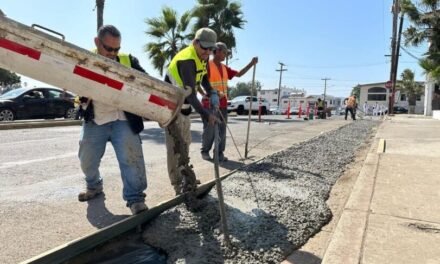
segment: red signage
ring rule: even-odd
[[[388,89],[392,88],[392,82],[391,81],[387,81],[385,84],[385,88],[389,88]]]

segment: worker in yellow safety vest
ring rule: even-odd
[[[227,88],[228,90],[227,81],[235,77],[240,77],[249,71],[251,67],[258,63],[258,57],[254,57],[244,68],[239,71],[234,70],[222,63],[230,54],[226,44],[222,42],[217,42],[215,47],[213,59],[209,61],[207,69],[210,83],[213,89],[217,90],[219,97],[219,108],[217,113],[220,120],[220,122],[216,123],[219,127],[219,134],[220,138],[219,147],[219,160],[224,162],[228,160],[224,153],[226,142],[227,110]],[[203,129],[201,155],[204,160],[211,160],[211,157],[209,153],[212,147],[214,140],[214,126],[209,124],[208,119],[203,119]],[[201,102],[205,108],[214,111],[209,102],[208,98],[205,95]]]
[[[80,160],[81,168],[85,176],[86,186],[85,191],[79,193],[78,200],[84,202],[94,198],[103,192],[103,180],[100,173],[99,168],[102,158],[104,154],[107,142],[111,142],[116,154],[120,169],[123,186],[123,198],[133,214],[137,214],[148,209],[145,203],[145,191],[147,187],[146,172],[141,139],[139,134],[144,128],[142,117],[123,111],[112,105],[106,104],[105,102],[82,97],[79,101],[83,107],[83,114],[84,120],[81,131],[78,156]],[[118,52],[121,46],[121,35],[118,29],[111,25],[104,25],[98,31],[98,35],[94,40],[96,47],[95,52],[109,59],[117,61],[123,65],[140,71],[145,72],[143,68],[141,67],[137,58],[129,54],[122,54]]]
[[[215,47],[217,36],[215,32],[208,28],[201,28],[196,32],[195,37],[191,44],[176,55],[169,64],[166,76],[165,81],[175,85],[180,88],[185,89],[189,95],[186,97],[180,113],[178,113],[175,121],[186,147],[186,156],[188,156],[189,146],[191,142],[190,120],[189,116],[192,107],[205,119],[212,125],[217,121],[216,116],[203,107],[197,97],[197,86],[202,85],[210,99],[211,104],[218,107],[219,101],[217,91],[212,89],[206,74],[207,74],[206,64],[212,51]],[[167,163],[169,177],[177,196],[182,190],[182,177],[178,170],[178,157],[179,153],[176,153],[174,144],[176,135],[175,136],[168,126],[165,130],[165,135],[167,151]]]

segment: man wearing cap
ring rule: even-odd
[[[230,52],[225,43],[217,41],[214,52],[214,58],[209,61],[207,69],[210,83],[213,89],[217,90],[220,99],[218,112],[220,123],[211,125],[206,118],[203,118],[204,127],[203,128],[202,143],[201,154],[203,159],[207,160],[211,160],[209,152],[211,150],[214,140],[214,125],[219,125],[219,130],[220,141],[219,144],[219,161],[228,161],[227,157],[225,157],[224,152],[226,144],[227,105],[227,81],[235,77],[240,77],[245,74],[248,70],[258,62],[258,57],[254,57],[244,68],[239,71],[234,70],[223,64],[222,62],[226,59]],[[202,100],[203,107],[207,109],[214,108],[210,103],[206,96]]]
[[[186,147],[186,154],[188,157],[189,147],[191,142],[190,121],[189,115],[191,112],[191,106],[210,124],[214,125],[217,119],[215,115],[211,114],[208,110],[203,108],[197,97],[196,87],[201,85],[210,99],[211,104],[218,106],[219,102],[217,91],[211,88],[207,75],[206,64],[212,51],[215,47],[217,36],[215,32],[208,28],[201,28],[196,33],[191,45],[182,50],[173,58],[168,67],[165,81],[174,84],[180,88],[185,89],[188,95],[185,100],[180,113],[176,117],[175,121]],[[174,147],[175,137],[168,127],[165,130],[165,135],[167,151],[167,162],[169,178],[175,190],[176,194],[180,194],[182,186],[182,179],[177,167],[179,153],[176,153]]]

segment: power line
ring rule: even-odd
[[[415,59],[419,60],[422,58],[419,58],[414,55],[403,47],[401,45],[400,47],[401,49],[410,56]]]
[[[381,62],[377,62],[378,63],[355,64],[351,65],[344,65],[326,66],[320,66],[302,65],[289,65],[290,67],[299,68],[356,68],[365,67],[369,67],[386,64],[388,63]]]

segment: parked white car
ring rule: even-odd
[[[275,115],[281,115],[286,113],[286,109],[281,109],[277,106],[271,106],[269,110],[270,112],[270,114]]]
[[[248,113],[250,106],[250,96],[238,96],[231,100],[228,100],[228,104],[227,108],[228,112],[232,112],[233,111],[237,112],[238,115],[240,115]],[[270,104],[263,98],[261,98],[261,114],[266,115],[268,112]],[[260,105],[259,99],[256,97],[252,97],[252,112],[257,113]]]

